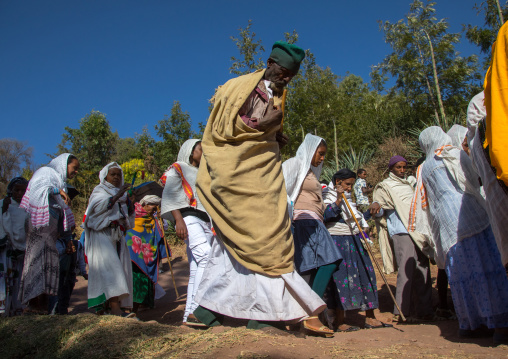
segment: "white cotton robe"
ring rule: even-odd
[[[119,189],[106,182],[105,178],[110,168],[120,168],[118,164],[113,162],[104,167],[100,174],[101,183],[95,187],[90,198],[84,223],[85,229],[85,250],[88,260],[89,268],[88,291],[88,308],[94,307],[102,304],[107,300],[113,297],[119,297],[121,307],[131,308],[133,304],[133,292],[132,265],[128,247],[125,241],[124,234],[119,228],[109,227],[113,221],[118,221],[126,230],[132,228],[134,224],[134,216],[126,217],[128,213],[125,195],[108,210],[109,199],[117,193]],[[123,171],[122,173],[122,186],[123,184]]]

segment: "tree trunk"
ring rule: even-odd
[[[428,40],[430,48],[434,79],[434,83],[436,88],[436,92],[439,106],[440,113],[442,120],[445,120],[445,116],[444,107],[442,101],[439,84],[437,73],[437,69],[434,54],[433,46],[430,37],[427,32],[423,29],[422,30],[425,34]]]
[[[504,19],[501,7],[499,1],[500,0],[495,0],[496,5],[497,7],[500,23],[500,28],[504,23]]]
[[[335,157],[336,171],[340,170],[339,169],[338,162],[338,152],[337,139],[337,135],[336,122],[334,118],[333,122],[334,128],[334,137],[335,153]]]
[[[439,124],[440,120],[438,111],[438,107],[435,101],[435,100],[431,85],[427,75],[425,73],[424,75],[425,79],[429,93],[429,97],[431,101],[434,111],[435,117]],[[416,44],[418,49],[420,59],[420,63],[424,66],[425,66],[423,55],[421,50],[420,45],[417,40]]]

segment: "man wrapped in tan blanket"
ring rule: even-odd
[[[200,305],[194,312],[197,323],[211,326],[220,324],[224,315],[251,320],[247,327],[256,328],[266,326],[268,322],[281,328],[284,321],[300,319],[324,310],[324,303],[294,270],[293,263],[294,248],[287,208],[287,196],[282,173],[279,146],[287,143],[287,137],[278,132],[282,118],[280,107],[283,89],[297,72],[305,52],[296,46],[281,42],[275,42],[266,69],[232,79],[218,89],[214,97],[214,107],[207,124],[202,141],[203,154],[197,178],[197,190],[199,199],[211,217],[217,237],[211,248],[209,261],[195,298]]]

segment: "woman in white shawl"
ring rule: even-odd
[[[31,309],[39,311],[48,311],[47,295],[54,296],[58,295],[59,277],[59,256],[56,246],[58,236],[63,232],[71,231],[75,225],[73,214],[69,207],[70,199],[67,193],[66,180],[75,177],[79,169],[79,160],[68,152],[55,158],[46,166],[41,168],[35,172],[30,181],[20,206],[28,212],[31,218],[29,222],[28,231],[26,238],[26,248],[23,272],[21,279],[19,297],[23,304],[30,302]]]
[[[308,133],[297,151],[296,156],[284,162],[282,166],[287,192],[290,203],[293,207],[293,219],[295,251],[294,259],[296,271],[306,279],[314,292],[322,298],[325,292],[326,288],[342,257],[337,247],[334,243],[323,222],[324,208],[321,186],[319,180],[327,147],[326,142],[321,138]],[[314,331],[318,329],[326,334],[330,329],[322,324],[317,317],[311,317],[303,323],[305,328],[309,327]]]
[[[131,185],[124,184],[123,170],[116,162],[111,162],[99,172],[100,184],[94,188],[90,198],[84,222],[85,236],[85,253],[88,259],[89,268],[88,289],[88,307],[100,309],[109,306],[111,314],[126,317],[135,317],[135,313],[124,313],[121,308],[133,308],[133,284],[131,259],[125,239],[125,234],[128,229],[133,228],[135,219],[133,203],[128,200],[126,192]]]
[[[341,254],[343,258],[333,276],[333,282],[330,282],[327,303],[328,309],[326,313],[328,324],[339,331],[354,331],[360,328],[344,324],[344,311],[359,310],[366,312],[364,327],[368,329],[376,328],[391,327],[392,325],[384,323],[376,319],[374,312],[379,306],[375,271],[370,257],[361,240],[360,232],[352,215],[342,197],[343,193],[351,208],[356,219],[364,229],[369,227],[363,216],[351,198],[351,192],[356,179],[356,174],[351,170],[344,168],[334,174],[332,181],[323,191],[323,196],[326,207],[324,215],[325,224]]]
[[[485,202],[479,191],[479,184],[476,178],[469,175],[460,155],[460,150],[452,146],[450,137],[442,131],[441,127],[433,126],[424,130],[420,135],[419,142],[422,149],[426,154],[426,159],[421,169],[421,174],[428,205],[428,220],[436,250],[436,262],[444,264],[448,277],[455,309],[459,322],[459,335],[466,337],[477,335],[477,330],[483,325],[495,329],[494,341],[508,343],[508,281],[485,209]],[[419,222],[416,220],[417,232]]]
[[[194,326],[203,326],[192,313],[198,306],[194,299],[207,263],[213,238],[213,234],[209,217],[196,195],[196,179],[202,154],[201,141],[197,139],[190,139],[185,142],[180,149],[176,163],[169,167],[164,176],[165,180],[165,185],[163,193],[161,216],[174,222],[177,236],[187,244],[187,254],[190,270],[187,292],[187,300],[183,320],[183,324]]]
[[[456,124],[450,128],[450,129],[447,133],[447,134],[450,138],[453,146],[458,148],[463,150],[463,146],[464,142],[467,146],[466,136],[467,132],[468,131],[466,127]]]
[[[20,277],[23,269],[24,255],[26,247],[26,238],[25,227],[30,218],[28,214],[24,209],[19,207],[29,182],[24,177],[16,177],[10,181],[7,187],[7,197],[0,201],[1,214],[0,217],[0,314],[7,316],[17,315],[21,314],[25,306],[18,299]]]

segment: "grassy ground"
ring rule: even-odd
[[[248,338],[249,341],[268,336],[262,332],[249,330],[242,328],[233,328],[220,332],[209,330],[199,331],[154,323],[138,322],[131,319],[125,319],[113,316],[98,316],[91,314],[81,314],[73,316],[26,316],[10,318],[1,318],[0,323],[0,358],[138,358],[161,357],[168,358],[184,356],[202,357],[216,349],[224,347],[230,347],[243,342]]]

